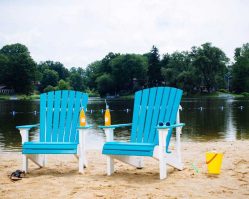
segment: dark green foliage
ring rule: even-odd
[[[137,90],[148,87],[157,86],[171,86],[183,89],[186,94],[205,92],[211,92],[228,88],[228,86],[236,93],[249,92],[249,44],[246,44],[239,48],[235,48],[235,63],[228,65],[228,59],[222,50],[211,45],[211,43],[206,43],[198,47],[192,47],[191,51],[175,52],[171,54],[164,54],[160,60],[159,50],[153,45],[151,51],[143,55],[133,54],[118,54],[110,52],[101,60],[89,64],[85,69],[72,67],[69,71],[61,62],[47,61],[41,62],[37,65],[31,57],[27,47],[21,44],[6,45],[0,51],[0,83],[14,89],[18,93],[31,94],[36,87],[41,92],[62,89],[70,89],[88,92],[95,96],[99,94],[102,96],[111,95],[115,95],[130,94]]]
[[[161,71],[160,57],[158,49],[157,49],[154,45],[149,53],[145,55],[148,57],[148,83],[150,87],[155,86],[156,86],[160,85],[162,80]]]
[[[115,84],[113,79],[110,74],[108,74],[104,73],[104,74],[100,76],[96,79],[97,87],[98,90],[101,97],[105,96],[107,94],[111,95],[115,94],[115,87],[114,89]]]
[[[104,73],[102,72],[100,72],[100,68],[102,63],[100,62],[102,61],[96,61],[88,65],[88,67],[86,69],[86,83],[90,89],[96,89],[97,87],[96,79]]]
[[[196,79],[194,73],[194,69],[191,64],[191,60],[190,56],[188,52],[175,52],[170,55],[168,54],[164,55],[162,61],[161,60],[162,70],[161,68],[162,75],[165,85],[181,88],[186,92],[190,93],[193,92],[196,84]]]
[[[133,91],[133,87],[135,82],[139,84],[141,86],[146,82],[147,64],[147,59],[144,57],[140,55],[131,54],[127,54],[125,55],[120,55],[113,59],[110,63],[112,71],[111,73],[115,83],[115,89],[117,92],[122,91],[126,91],[130,92]]]
[[[46,92],[55,91],[56,89],[57,88],[50,85],[49,85],[42,91]]]
[[[41,88],[43,89],[47,87],[47,86],[51,86],[55,87],[57,85],[59,78],[59,76],[57,72],[53,70],[47,69],[45,69],[43,73],[43,76],[41,82]]]
[[[62,63],[58,62],[48,61],[44,61],[46,62],[41,62],[38,66],[38,70],[39,68],[40,72],[44,72],[44,70],[49,69],[57,72],[58,76],[59,80],[60,79],[66,80],[67,77],[69,77],[69,73],[68,69],[64,67]]]
[[[70,74],[69,81],[71,86],[74,90],[81,91],[85,91],[86,87],[86,71],[84,69],[80,68],[74,68],[74,67],[70,69]]]
[[[237,93],[245,92],[249,92],[249,43],[247,43],[243,45],[242,48],[236,48],[235,53],[235,62],[233,66],[232,67],[232,80],[233,90]]]
[[[120,54],[109,53],[103,60],[94,62],[87,67],[86,72],[86,82],[87,86],[91,89],[97,90],[101,96],[107,95],[105,94],[113,95],[125,93],[131,93],[135,90],[141,88],[147,81],[147,72],[148,64],[147,59],[145,56],[133,54],[120,55]]]
[[[57,85],[56,90],[70,90],[71,88],[69,82],[67,82],[62,79],[58,82],[58,87]]]
[[[227,64],[229,60],[221,49],[212,46],[211,43],[206,43],[202,45],[200,46],[202,47],[193,47],[192,50],[191,55],[192,59],[192,63],[195,70],[195,74],[200,85],[201,86],[206,88],[208,92],[214,91],[218,88],[223,85],[224,87],[224,76],[227,71],[226,64]]]
[[[14,89],[16,93],[20,93],[29,94],[33,92],[35,79],[36,65],[34,61],[31,57],[29,52],[26,46],[16,43],[18,44],[7,45],[3,47],[0,51],[0,73],[1,71],[0,79],[0,83]]]

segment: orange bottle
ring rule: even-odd
[[[104,115],[105,121],[105,126],[110,126],[111,124],[111,116],[110,112],[109,107],[106,102],[105,100],[106,105],[105,116]]]
[[[86,118],[85,113],[83,107],[80,112],[80,126],[86,126]]]

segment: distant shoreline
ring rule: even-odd
[[[204,93],[200,94],[187,95],[183,96],[188,98],[191,97],[201,97],[224,98],[241,98],[248,97],[248,95],[239,94],[229,93],[217,92],[213,92],[215,93],[205,94]],[[17,94],[19,95],[0,95],[0,100],[26,100],[28,101],[39,100],[40,96],[39,94],[26,95],[22,94]],[[132,94],[130,95],[128,95],[120,96],[116,98],[108,98],[108,100],[130,100],[134,98],[134,95]],[[89,99],[91,100],[98,99],[107,99],[96,96],[90,96]]]

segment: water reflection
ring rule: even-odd
[[[247,118],[249,117],[249,101],[245,99],[236,100],[231,98],[230,99],[220,98],[183,98],[182,103],[183,110],[181,113],[181,121],[186,123],[186,127],[183,128],[183,140],[190,140],[206,141],[213,140],[225,140],[230,141],[238,139],[249,139],[249,123]],[[19,125],[39,123],[39,101],[34,101],[30,102],[26,101],[0,101],[0,150],[5,151],[19,151],[21,146],[21,138],[15,126]],[[104,138],[103,132],[97,128],[97,125],[102,125],[104,122],[104,112],[105,106],[104,101],[97,98],[92,98],[89,102],[87,114],[88,123],[95,125],[89,136],[88,148],[101,148]],[[133,100],[117,100],[108,102],[111,108],[112,124],[123,123],[130,123],[132,119]],[[117,129],[115,132],[115,138],[118,140],[129,140],[130,136],[129,127],[121,129]],[[31,132],[31,139],[38,139],[37,132]],[[12,114],[14,110],[16,114]]]
[[[225,110],[225,127],[224,132],[226,132],[224,136],[225,136],[225,140],[229,141],[233,141],[236,140],[236,127],[234,122],[233,113],[233,108],[232,108],[234,100],[232,99],[230,99],[225,101],[226,106],[224,112]]]

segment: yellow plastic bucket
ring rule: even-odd
[[[211,174],[220,174],[222,162],[223,156],[224,155],[220,153],[210,152],[206,152],[206,162],[208,170],[208,173]]]

